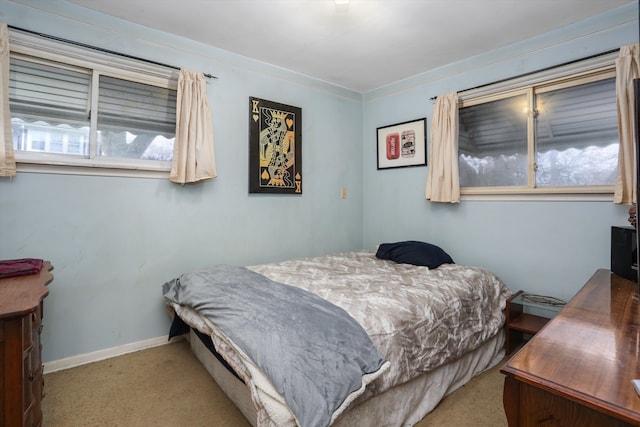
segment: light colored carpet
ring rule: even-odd
[[[43,401],[44,427],[71,426],[180,426],[249,427],[250,425],[234,405],[219,388],[191,352],[187,341],[182,340],[170,344],[45,375],[45,397]],[[445,426],[450,427],[502,427],[507,425],[502,405],[502,391],[503,377],[498,370],[502,364],[476,377],[469,383],[444,399],[437,408],[420,422],[415,427]]]

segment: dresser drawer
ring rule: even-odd
[[[39,331],[34,334],[33,347],[30,356],[31,361],[30,368],[31,372],[35,375],[38,371],[42,371],[42,367],[43,368],[41,355],[42,347],[40,340]]]
[[[32,421],[25,425],[32,426],[38,426],[42,424],[42,414],[41,401],[43,397],[44,385],[43,370],[41,365],[37,371],[32,371],[30,374],[29,382],[25,384],[25,389],[31,389],[31,400],[30,404],[25,411],[25,419],[29,419]]]
[[[32,329],[36,329],[40,326],[42,321],[42,317],[43,305],[41,304],[37,306],[36,310],[31,313]]]
[[[23,323],[22,327],[23,331],[23,350],[26,352],[30,352],[33,350],[34,346],[35,337],[39,334],[42,323],[42,319],[41,315],[42,309],[42,305],[38,305],[34,311],[27,315],[23,317]]]
[[[32,404],[33,398],[32,384],[33,380],[33,372],[31,369],[31,355],[30,353],[23,359],[23,382],[22,386],[23,392],[23,410],[25,413],[29,411]]]
[[[30,352],[33,344],[32,333],[33,333],[32,322],[32,318],[31,314],[22,317],[22,331],[23,337],[22,344],[22,348],[24,352]]]

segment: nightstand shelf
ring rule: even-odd
[[[507,300],[505,329],[506,334],[505,343],[505,351],[508,356],[518,347],[544,327],[552,317],[553,317],[562,309],[563,305],[555,305],[543,304],[535,301],[530,295],[521,290],[514,294]]]

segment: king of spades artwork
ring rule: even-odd
[[[300,108],[252,97],[250,98],[249,167],[250,178],[249,183],[249,193],[269,193],[302,194],[301,129],[301,112]]]

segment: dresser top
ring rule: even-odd
[[[45,261],[42,268],[38,274],[34,274],[0,279],[0,319],[22,316],[35,310],[43,299],[48,295],[48,290],[46,286],[53,280],[53,275],[51,271],[53,268],[49,261]]]
[[[640,396],[635,392],[631,379],[640,379],[640,299],[637,284],[613,274],[609,270],[599,269],[556,317],[539,332],[504,365],[501,371],[505,374],[553,393],[630,422],[640,423]]]

